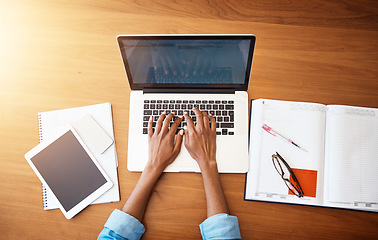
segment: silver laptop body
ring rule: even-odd
[[[162,112],[175,112],[176,117],[182,115],[184,111],[188,111],[195,118],[194,113],[190,110],[194,107],[212,114],[217,119],[217,161],[219,173],[244,173],[249,170],[248,151],[248,96],[247,91],[251,71],[255,42],[255,35],[119,35],[117,39],[126,72],[132,92],[130,96],[128,152],[127,167],[129,171],[142,171],[148,159],[148,142],[147,127],[148,119],[153,115],[154,123]],[[166,168],[164,172],[200,172],[198,165],[191,157],[183,145],[180,153],[176,160]],[[184,126],[184,121],[180,127]]]

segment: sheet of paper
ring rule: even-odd
[[[252,121],[250,141],[250,155],[251,163],[247,178],[247,184],[246,199],[265,200],[263,201],[287,202],[318,205],[322,203],[323,180],[323,167],[325,128],[325,116],[326,108],[324,105],[311,103],[300,103],[284,101],[258,99],[253,101],[252,114]],[[307,197],[301,198],[288,194],[288,189],[281,177],[277,172],[272,163],[272,155],[277,151],[287,162],[292,168],[308,170],[312,170],[317,172],[316,197]],[[300,146],[308,151],[304,151],[279,137],[275,137],[267,132],[261,127],[264,123],[282,135],[291,139]]]
[[[377,189],[378,181],[378,109],[346,106],[328,106],[327,119],[326,151],[325,172],[325,183],[326,181],[325,195],[326,205],[378,211],[378,193]]]
[[[316,197],[317,177],[317,171],[304,169],[296,169],[294,168],[292,169],[304,193],[304,196],[311,197]],[[291,195],[295,195],[289,190],[288,189],[288,194]],[[289,180],[293,181],[293,179],[291,175]]]

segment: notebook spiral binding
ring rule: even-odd
[[[44,209],[48,207],[47,200],[47,193],[46,189],[44,185],[42,185],[42,191],[43,205]]]
[[[47,192],[46,188],[42,183],[42,200],[44,209],[48,207],[47,202]],[[38,121],[39,137],[39,142],[41,143],[43,139],[42,134],[42,119],[40,114],[38,114]]]
[[[43,139],[42,134],[42,121],[41,116],[42,115],[38,114],[38,122],[39,136],[39,142],[41,143]]]

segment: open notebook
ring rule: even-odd
[[[70,124],[74,126],[84,116],[89,115],[94,119],[111,138],[114,139],[113,123],[111,106],[110,102],[82,107],[58,110],[38,113],[39,125],[39,138],[40,142],[46,139],[53,138],[58,134],[65,125]],[[93,150],[89,144],[88,147],[96,159],[107,174],[113,183],[113,187],[92,203],[99,203],[116,202],[120,200],[117,170],[118,163],[115,144],[112,144],[102,155],[95,150]],[[48,190],[42,185],[43,197],[43,205],[45,210],[54,209],[58,208],[58,205],[56,204]]]
[[[247,175],[246,182],[245,199],[288,203],[303,204],[352,209],[378,212],[378,193],[377,189],[378,181],[378,109],[370,108],[334,105],[325,105],[314,103],[295,102],[261,99],[252,101],[251,107],[250,158],[250,169]],[[291,194],[281,177],[274,168],[271,157],[276,151],[287,161],[299,181],[304,192],[304,197],[300,198]],[[275,137],[261,127],[265,124],[291,140],[306,150],[298,148],[281,138]]]

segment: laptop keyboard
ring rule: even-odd
[[[183,115],[185,111],[189,113],[194,123],[196,123],[196,116],[192,109],[197,108],[208,113],[215,117],[216,121],[216,129],[217,135],[234,135],[234,101],[208,100],[144,100],[143,128],[143,134],[148,134],[148,121],[152,115],[154,119],[153,125],[153,129],[155,128],[156,122],[161,114],[166,111],[166,114],[173,112],[176,114],[170,123],[170,127],[175,119]],[[177,133],[187,125],[184,119],[181,123],[178,128]]]

